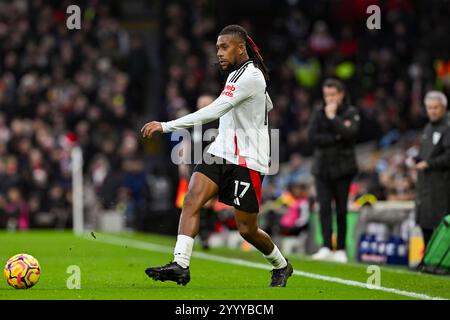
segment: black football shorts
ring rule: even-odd
[[[200,163],[196,165],[193,172],[201,172],[218,185],[219,189],[218,194],[219,201],[225,204],[236,207],[236,209],[251,213],[258,213],[261,195],[262,181],[264,177],[261,173],[246,167],[233,164],[223,160],[223,162],[210,164]]]

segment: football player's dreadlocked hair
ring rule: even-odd
[[[269,72],[267,67],[263,61],[263,59],[260,53],[259,49],[247,32],[242,26],[238,25],[229,25],[222,29],[219,35],[231,34],[235,34],[244,41],[246,45],[246,49],[250,59],[253,60],[254,64],[261,70],[265,79],[269,81]]]

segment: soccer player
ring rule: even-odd
[[[174,251],[174,260],[165,266],[147,268],[145,272],[151,279],[163,281],[169,280],[185,286],[190,280],[189,264],[195,237],[199,232],[200,210],[207,201],[218,194],[219,201],[235,207],[235,217],[240,234],[243,238],[257,248],[273,266],[270,287],[285,287],[288,279],[292,274],[293,270],[292,266],[281,253],[268,234],[258,227],[257,219],[263,175],[269,173],[270,148],[267,114],[272,108],[272,103],[266,91],[267,69],[257,47],[244,28],[238,25],[229,25],[220,32],[216,44],[219,66],[227,75],[225,86],[220,96],[209,105],[195,112],[175,120],[167,122],[152,121],[144,125],[142,129],[143,137],[151,137],[154,132],[170,132],[178,129],[192,127],[197,124],[207,123],[219,118],[219,133],[207,152],[215,156],[215,163],[209,164],[202,162],[197,164],[189,183],[189,189],[184,202],[180,219],[177,240]]]

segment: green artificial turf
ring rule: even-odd
[[[270,274],[268,270],[228,263],[224,261],[212,261],[200,256],[194,256],[191,260],[191,282],[185,287],[179,286],[172,282],[156,282],[146,276],[143,270],[149,266],[156,266],[169,262],[172,257],[170,251],[175,243],[175,237],[170,237],[142,234],[122,234],[113,236],[117,244],[104,243],[112,236],[97,233],[93,236],[76,237],[70,232],[41,231],[11,233],[0,232],[0,260],[3,265],[7,259],[17,253],[29,253],[39,260],[42,270],[41,278],[38,284],[31,289],[21,290],[10,288],[3,278],[0,282],[0,299],[139,299],[252,299],[261,300],[284,299],[290,300],[309,299],[414,299],[404,295],[365,288],[297,275],[291,277],[286,288],[268,288]],[[409,271],[405,268],[381,266],[381,286],[430,296],[450,299],[450,277],[428,275]],[[295,270],[313,274],[366,283],[368,276],[367,265],[354,263],[344,264],[311,261],[308,257],[289,256]],[[222,249],[213,249],[203,252],[197,245],[194,251],[206,253],[213,258],[219,256],[246,262],[255,262],[261,265],[267,264],[258,251],[244,252],[240,250]],[[81,273],[81,289],[68,289],[66,283],[71,274],[67,273],[67,268],[72,265],[79,266]],[[147,243],[160,246],[156,247],[143,248]],[[125,239],[123,244],[120,239]]]

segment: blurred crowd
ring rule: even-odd
[[[82,148],[87,185],[91,187],[104,208],[122,205],[124,200],[130,207],[139,200],[142,187],[142,161],[138,154],[140,147],[133,123],[133,118],[140,111],[132,92],[136,89],[130,81],[136,69],[132,61],[141,48],[138,40],[131,37],[111,14],[107,5],[101,5],[94,1],[87,2],[83,9],[82,30],[67,30],[65,9],[70,2],[58,2],[13,0],[0,3],[0,227],[25,229],[33,226],[65,228],[71,226],[71,173],[71,151],[73,146],[78,145]],[[108,188],[104,187],[105,180],[109,182]]]
[[[415,177],[403,162],[417,143],[417,134],[427,122],[422,100],[427,89],[438,88],[450,96],[450,46],[444,40],[450,27],[450,6],[447,1],[415,2],[410,0],[270,1],[249,1],[241,13],[236,1],[225,2],[200,0],[163,2],[160,22],[160,65],[164,73],[164,104],[155,110],[160,120],[170,120],[195,110],[197,97],[205,93],[218,95],[223,81],[217,67],[215,42],[220,29],[231,22],[241,24],[252,35],[271,71],[269,90],[276,108],[268,114],[271,128],[280,128],[280,161],[284,164],[280,175],[265,180],[264,199],[277,199],[296,184],[302,184],[310,179],[308,166],[304,166],[304,159],[311,155],[312,147],[308,140],[307,131],[312,110],[322,103],[321,83],[327,76],[336,76],[346,83],[350,102],[360,109],[362,117],[360,142],[377,140],[377,150],[356,179],[351,192],[353,200],[366,191],[381,199],[413,200]],[[82,30],[68,30],[65,24],[67,1],[58,2],[15,0],[0,3],[0,227],[6,227],[7,216],[19,227],[39,226],[68,227],[71,222],[71,168],[70,151],[77,144],[83,149],[87,190],[92,191],[92,208],[111,209],[131,215],[146,205],[143,190],[156,199],[173,199],[166,194],[174,191],[162,170],[149,171],[143,160],[144,148],[139,139],[137,121],[144,114],[142,78],[149,72],[141,39],[130,35],[109,10],[108,2],[84,1]],[[372,4],[381,6],[381,30],[368,30],[366,7]],[[408,140],[396,155],[380,156],[379,152],[404,139]],[[159,150],[167,160],[170,156],[170,148]],[[164,202],[155,200],[155,207]],[[39,212],[48,213],[39,218]]]

